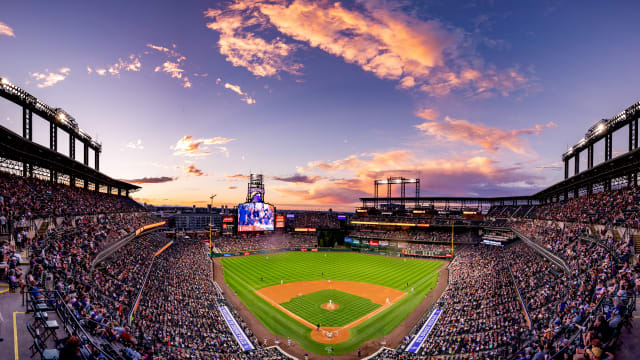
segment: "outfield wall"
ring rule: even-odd
[[[217,253],[213,253],[210,255],[214,258],[228,257],[241,256],[260,255],[283,252],[353,252],[365,254],[388,256],[401,256],[410,257],[429,258],[451,260],[452,258],[451,254],[442,254],[439,252],[426,252],[423,254],[404,254],[401,252],[393,249],[379,250],[373,250],[370,248],[348,248],[308,247],[288,247],[284,248],[281,248],[258,250]]]

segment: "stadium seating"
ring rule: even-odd
[[[98,264],[92,264],[102,250],[143,226],[158,221],[128,199],[0,173],[0,210],[13,236],[24,235],[23,246],[29,250],[30,271],[22,273],[17,265],[17,249],[7,244],[1,248],[4,265],[0,270],[13,286],[28,291],[35,324],[33,350],[46,358],[53,353],[46,342],[58,336],[53,327],[68,328],[72,317],[86,332],[88,339],[61,338],[59,351],[79,345],[84,354],[100,353],[113,359],[137,359],[153,353],[155,359],[187,358],[192,359],[286,359],[276,348],[259,348],[259,342],[233,309],[232,313],[258,350],[242,353],[215,305],[224,301],[220,288],[212,282],[211,265],[206,259],[207,244],[201,241],[177,240],[162,253],[155,255],[169,240],[160,232],[145,233],[118,249]],[[517,240],[503,248],[478,245],[478,237],[471,232],[456,233],[455,257],[449,267],[450,284],[435,305],[443,313],[417,355],[403,352],[410,336],[396,349],[386,349],[373,358],[380,359],[400,359],[455,358],[473,355],[483,359],[523,358],[541,354],[559,358],[580,357],[585,350],[615,351],[619,334],[629,322],[640,286],[640,278],[634,264],[634,232],[618,230],[638,227],[637,189],[620,189],[553,204],[530,207],[493,207],[489,214],[511,218],[499,224],[514,229],[559,258],[567,268],[550,262],[534,249]],[[293,235],[224,237],[215,240],[213,247],[220,252],[317,246],[315,235]],[[403,241],[409,249],[441,251],[448,250],[449,231],[376,231],[360,227],[348,235],[354,237]],[[24,224],[38,218],[55,218],[43,233],[33,230],[25,237]],[[47,312],[58,313],[57,324],[48,323]],[[139,294],[140,302],[130,324],[129,317]],[[428,315],[428,311],[411,334],[415,334]]]

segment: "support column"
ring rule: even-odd
[[[32,141],[32,111],[29,109],[23,107],[23,137],[31,141]]]
[[[607,133],[609,134],[605,135],[605,161],[607,161],[612,159],[612,133]]]
[[[57,151],[57,126],[54,121],[50,121],[50,149],[54,151]]]
[[[95,157],[94,167],[96,171],[99,171],[100,167],[99,166],[100,162],[99,161],[99,157],[100,151],[96,149],[94,149]]]
[[[633,120],[634,126],[634,136],[633,149],[639,148],[638,147],[638,117],[637,117]]]
[[[579,174],[580,170],[580,151],[576,152],[574,156],[575,162],[574,175],[575,175]]]
[[[75,160],[75,137],[72,135],[74,134],[69,134],[69,157],[74,160]]]
[[[587,160],[588,164],[587,165],[588,169],[594,168],[593,167],[594,154],[593,149],[593,144],[590,144],[588,147],[588,153]]]
[[[379,185],[377,181],[374,181],[374,207],[377,208],[378,208],[378,203],[379,189]]]
[[[633,145],[634,141],[634,121],[630,121],[629,124],[629,133],[628,150],[630,151],[634,149]]]
[[[388,178],[387,183],[387,197],[388,211],[391,207],[391,178]]]
[[[569,178],[569,158],[566,158],[564,161],[564,178],[565,180]]]
[[[32,110],[23,107],[23,137],[28,140],[32,141]],[[31,165],[27,163],[23,162],[22,165],[22,174],[25,178],[32,172]]]

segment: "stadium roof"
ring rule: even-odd
[[[122,189],[130,191],[140,189],[140,187],[126,182],[114,179],[92,168],[65,155],[52,150],[27,139],[0,125],[0,156],[9,159],[56,171],[80,179],[85,179],[91,182]]]

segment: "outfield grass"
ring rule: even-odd
[[[273,333],[293,339],[308,351],[320,354],[328,354],[328,345],[311,340],[310,329],[273,306],[259,296],[253,291],[266,287],[284,283],[301,281],[324,280],[328,279],[369,283],[388,287],[409,293],[394,305],[361,324],[349,329],[351,336],[347,341],[332,346],[334,354],[341,354],[355,350],[365,341],[387,335],[405,319],[431,289],[435,288],[438,277],[438,270],[443,263],[435,261],[335,252],[290,252],[255,256],[226,258],[220,259],[223,265],[225,281],[257,318]]]
[[[296,296],[289,301],[281,304],[285,308],[313,324],[319,324],[324,327],[339,327],[347,325],[382,306],[375,303],[368,299],[340,291],[331,289],[328,289],[301,296]],[[338,304],[339,308],[335,310],[327,310],[322,308],[321,305],[329,302],[330,299],[334,304]]]

